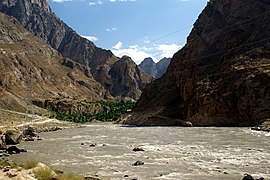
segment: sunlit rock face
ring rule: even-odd
[[[106,90],[98,83],[95,80],[91,74],[89,68],[62,56],[54,49],[40,39],[34,36],[20,25],[20,23],[14,18],[1,13],[0,14],[0,102],[2,107],[14,110],[24,111],[31,95],[32,100],[46,101],[50,99],[63,99],[80,100],[84,99],[95,100],[103,100],[107,95]]]
[[[49,44],[64,56],[90,68],[91,73],[97,82],[99,83],[112,94],[117,94],[112,87],[114,87],[117,82],[113,82],[115,78],[109,75],[112,65],[116,63],[120,58],[116,57],[112,52],[98,47],[92,42],[87,39],[82,37],[62,21],[51,11],[47,0],[4,0],[0,2],[0,11],[16,18],[21,24],[24,27],[35,35]],[[142,91],[145,86],[136,86],[145,82],[150,82],[151,78],[152,77],[144,76],[143,82],[129,83],[127,84],[134,87],[129,87],[129,89],[134,89],[135,91],[129,93],[123,92],[120,94],[137,94],[138,91]],[[131,98],[139,98],[139,94],[135,96],[127,96]],[[124,74],[118,74],[118,76],[124,76]],[[138,76],[139,74],[134,75]]]

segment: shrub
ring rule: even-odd
[[[34,170],[33,169],[33,173],[38,180],[49,180],[53,179],[53,171],[48,167],[42,167],[38,168]]]
[[[10,163],[6,160],[0,160],[0,169],[5,167],[6,166],[10,166]]]
[[[18,168],[18,165],[15,163],[11,161],[5,160],[0,160],[0,169],[5,168],[3,167],[10,166],[12,168]]]
[[[71,173],[66,173],[68,174],[65,173],[63,174],[61,174],[57,176],[57,179],[62,180],[83,180],[84,179],[83,176],[78,175]]]
[[[38,162],[33,160],[31,161],[27,161],[22,164],[22,167],[25,169],[31,169],[37,166]]]

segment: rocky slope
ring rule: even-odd
[[[109,72],[113,64],[120,60],[110,51],[96,47],[94,43],[80,36],[72,29],[63,22],[53,13],[51,11],[47,0],[2,0],[0,3],[0,11],[16,18],[22,25],[24,27],[38,37],[42,39],[49,44],[55,49],[59,51],[62,55],[90,68],[93,76],[105,89],[109,90],[111,94],[118,94],[112,90],[114,90],[115,83],[114,81],[115,77],[110,76]],[[130,85],[145,84],[141,87],[136,86],[128,88],[133,90],[133,92],[123,92],[120,94],[138,94],[146,84],[144,82],[148,82],[152,79],[148,76],[144,76],[143,82],[133,76],[129,78],[138,83],[134,83],[125,82]],[[129,96],[137,100],[138,96]],[[117,74],[120,78],[124,74]],[[126,67],[132,71],[131,67]]]
[[[200,126],[245,126],[254,125],[266,121],[270,119],[270,36],[269,37],[270,27],[269,19],[270,11],[270,1],[266,0],[259,1],[255,0],[243,1],[245,0],[211,0],[200,15],[193,28],[188,38],[185,47],[175,54],[167,71],[161,78],[149,84],[144,91],[133,113],[122,119],[122,123],[142,125],[179,125],[185,121],[190,121],[193,125]]]
[[[152,58],[146,58],[140,63],[139,67],[145,71],[143,72],[145,72],[151,76],[156,78],[160,78],[165,72],[166,71],[169,64],[170,64],[171,58],[164,58],[159,61],[160,62],[155,63]]]
[[[33,98],[39,98],[43,99],[54,98],[81,99],[103,99],[107,94],[105,89],[100,84],[95,81],[90,72],[89,68],[82,65],[62,56],[55,50],[38,38],[32,35],[31,33],[24,29],[16,19],[1,13],[0,14],[0,92],[1,106],[6,108],[10,107],[14,110],[23,110],[26,106],[27,100],[30,91],[31,93]],[[31,92],[29,87],[32,87]]]

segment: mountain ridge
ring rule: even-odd
[[[105,50],[96,46],[95,44],[87,39],[82,37],[78,34],[61,20],[55,14],[51,12],[46,0],[3,0],[0,4],[0,11],[8,15],[15,17],[22,25],[24,27],[31,32],[36,36],[42,39],[63,55],[63,56],[71,59],[81,64],[91,68],[91,73],[95,79],[97,81],[106,89],[110,91],[111,94],[116,94],[112,90],[111,86],[114,86],[114,82],[112,78],[109,74],[111,66],[119,60],[110,50]],[[136,94],[136,96],[132,96],[133,99],[138,99],[142,89],[138,87],[130,88],[137,92],[130,93],[132,94]],[[152,77],[145,75],[144,77],[146,78],[144,82],[150,82]],[[126,91],[121,94],[129,94]],[[139,82],[134,85],[142,83],[143,82]],[[135,79],[136,81],[140,81],[139,79]],[[127,69],[131,71],[130,67]]]
[[[207,5],[200,15],[187,39],[187,44],[173,56],[172,60],[166,72],[162,77],[147,85],[137,104],[136,109],[130,114],[122,119],[122,123],[137,125],[182,125],[183,121],[188,121],[196,126],[251,126],[270,119],[269,101],[270,93],[269,68],[270,62],[269,43],[269,35],[270,28],[268,15],[270,11],[270,2],[253,0],[247,1],[239,0],[211,0]]]
[[[53,99],[57,98],[66,99],[76,99],[103,100],[107,94],[106,90],[101,85],[95,81],[90,72],[89,68],[82,65],[62,56],[57,51],[41,40],[33,35],[21,26],[19,22],[13,17],[0,13],[0,60],[0,70],[1,107],[10,108],[14,110],[24,111],[27,106],[29,96],[29,92],[31,92],[31,97],[35,99]]]

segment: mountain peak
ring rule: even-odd
[[[171,59],[169,58],[165,58],[161,59],[158,63],[155,63],[151,57],[147,57],[149,58],[145,58],[140,64],[139,67],[145,71],[145,72],[153,77],[158,78],[162,76],[165,72],[169,64]]]
[[[45,9],[49,12],[50,12],[50,9],[48,4],[48,0],[31,0],[32,5],[33,4],[36,4]]]

